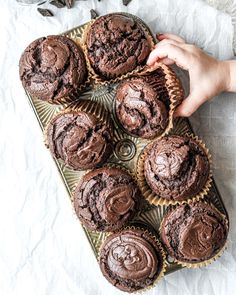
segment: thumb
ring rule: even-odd
[[[182,103],[177,108],[174,114],[175,117],[188,117],[192,115],[207,99],[200,96],[202,95],[197,92],[199,91],[192,91],[186,99],[184,99]]]

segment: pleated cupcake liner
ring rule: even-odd
[[[140,155],[137,162],[136,173],[138,183],[142,193],[145,199],[151,204],[163,206],[182,204],[184,204],[195,201],[198,201],[205,198],[210,190],[212,183],[211,157],[209,151],[206,147],[204,143],[196,136],[192,134],[186,134],[183,136],[194,140],[198,145],[202,147],[208,159],[210,167],[209,175],[207,180],[205,184],[199,193],[184,200],[178,201],[180,200],[168,200],[159,196],[154,192],[152,190],[149,186],[146,180],[144,172],[144,165],[145,161],[148,156],[148,154],[152,148],[155,143],[155,141],[146,146],[143,151]]]
[[[160,70],[164,75],[163,77],[165,81],[162,85],[162,81],[155,83],[154,88],[165,87],[168,93],[169,99],[168,123],[167,127],[162,131],[162,133],[158,135],[151,139],[143,139],[149,142],[155,140],[169,134],[172,129],[173,129],[174,113],[178,105],[183,101],[184,97],[184,92],[180,81],[173,70],[167,66],[161,63],[157,63],[152,67],[146,69],[146,66],[144,71],[131,76],[128,78],[137,77],[143,77],[141,76],[149,77],[147,76],[156,72],[154,71]],[[114,98],[113,107],[113,112],[115,116],[116,121],[119,127],[125,132],[130,135],[134,137],[139,138],[140,137],[129,132],[123,127],[116,114],[116,103]]]
[[[161,256],[163,261],[162,269],[161,270],[157,277],[152,284],[142,289],[136,290],[138,291],[130,292],[131,293],[142,294],[147,291],[151,289],[157,285],[161,280],[164,277],[167,267],[166,253],[161,243],[157,237],[157,236],[147,229],[142,227],[131,225],[133,226],[127,226],[115,232],[109,233],[107,234],[105,239],[102,244],[101,244],[98,252],[98,256],[97,259],[99,263],[100,259],[101,252],[105,243],[106,243],[107,238],[111,236],[113,234],[123,234],[121,233],[127,230],[140,230],[144,232],[146,234],[153,240],[154,240],[157,245]]]
[[[226,241],[222,248],[211,258],[204,261],[198,262],[189,262],[181,261],[177,259],[169,254],[173,259],[173,262],[183,267],[190,268],[194,269],[197,268],[205,267],[209,265],[215,261],[222,256],[227,247],[227,238]],[[229,224],[227,216],[222,213],[222,212],[218,210],[213,203],[204,201],[204,200],[199,201],[203,203],[209,204],[220,214],[225,221],[226,221],[227,225]],[[179,205],[179,204],[171,206],[169,206],[167,211],[166,214],[171,212],[175,210]],[[164,221],[165,215],[164,216],[160,225],[159,232],[160,238],[161,236],[161,229]],[[193,201],[191,202],[189,202],[188,205],[194,204],[195,202]],[[168,253],[167,249],[166,252]]]
[[[114,83],[116,83],[134,75],[137,73],[144,71],[144,70],[146,66],[137,66],[134,70],[122,75],[112,79],[108,79],[104,78],[96,72],[92,65],[91,64],[88,55],[88,50],[86,44],[87,35],[90,30],[91,27],[98,18],[95,20],[90,21],[86,26],[85,26],[82,37],[82,46],[86,60],[86,61],[88,68],[89,74],[94,83],[100,85],[106,85]],[[141,27],[144,31],[151,48],[151,50],[154,49],[155,44],[154,39],[150,32],[149,32],[147,28],[141,20],[133,18],[135,19],[135,20]],[[121,15],[126,15],[121,13],[117,12],[119,13],[112,13],[110,14]],[[133,17],[132,15],[129,16]]]

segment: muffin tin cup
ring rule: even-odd
[[[206,154],[209,162],[210,168],[209,175],[207,180],[204,186],[198,194],[186,199],[181,201],[175,200],[168,200],[159,196],[154,192],[152,191],[147,182],[145,178],[144,171],[144,164],[149,152],[155,143],[155,141],[146,146],[144,150],[140,155],[137,164],[137,168],[136,172],[137,180],[139,184],[139,186],[144,197],[150,204],[165,206],[172,205],[184,204],[193,202],[198,201],[205,198],[210,190],[212,182],[211,157],[208,150],[203,142],[196,136],[192,134],[185,134],[184,136],[192,139],[196,141],[202,148]]]
[[[166,87],[169,95],[170,102],[169,106],[168,125],[162,133],[150,139],[143,139],[148,141],[146,142],[151,142],[168,134],[169,134],[173,127],[174,115],[176,108],[183,100],[184,96],[184,92],[180,81],[173,70],[167,66],[161,63],[154,63],[156,64],[151,67],[147,68],[142,72],[136,74],[131,77],[135,77],[146,76],[150,74],[151,74],[157,70],[162,70],[165,76],[166,81],[164,86]],[[133,134],[126,130],[122,125],[117,116],[116,111],[116,101],[114,98],[113,107],[113,112],[116,122],[123,131],[130,135],[134,137],[139,138],[139,136]]]
[[[209,265],[215,261],[220,257],[222,256],[227,247],[227,240],[226,243],[224,245],[215,256],[207,260],[195,263],[185,262],[181,261],[176,259],[170,255],[174,260],[174,264],[175,263],[183,267],[190,268],[195,269],[193,268],[198,268],[205,267]],[[228,220],[228,218],[213,205],[215,210],[217,210],[222,217],[226,220],[227,224],[229,223]],[[168,210],[171,210],[167,212],[169,212],[175,209],[178,205],[174,205],[168,208]],[[163,218],[160,225],[159,232],[160,237],[161,235],[161,229],[164,218]],[[200,201],[208,204],[210,203],[205,201],[204,201]],[[194,201],[190,202],[189,201],[189,205],[194,202]],[[212,204],[211,201],[210,204]],[[167,250],[166,252],[168,253]]]
[[[78,112],[82,111],[91,115],[94,115],[98,120],[102,124],[107,126],[109,130],[111,135],[111,139],[113,140],[113,124],[109,114],[99,103],[90,100],[86,100],[82,99],[81,100],[77,100],[77,101],[67,105],[66,108],[61,111],[49,121],[44,130],[44,142],[47,148],[48,146],[48,142],[47,137],[48,129],[52,120],[54,120],[64,114],[69,113],[72,111],[74,112]],[[79,170],[77,171],[88,171],[92,169],[81,170],[83,169]],[[74,171],[75,171],[72,167],[67,167],[70,169]],[[101,165],[98,166],[102,166],[102,163]]]
[[[155,280],[152,284],[142,289],[132,292],[130,293],[137,294],[142,294],[147,291],[151,289],[157,285],[161,280],[164,276],[166,271],[167,266],[166,253],[161,243],[157,237],[157,236],[152,233],[146,229],[138,226],[132,226],[134,225],[130,226],[127,226],[115,232],[116,233],[122,233],[122,231],[127,230],[141,230],[143,231],[150,236],[151,240],[152,238],[158,246],[161,255],[163,260],[163,266],[159,274]],[[101,245],[99,251],[98,250],[98,255],[97,259],[99,263],[100,260],[100,255],[103,244],[110,235],[114,233],[110,233],[106,235],[106,237]]]
[[[99,74],[96,73],[89,60],[88,56],[88,52],[86,44],[86,41],[87,35],[91,27],[95,21],[96,20],[91,20],[85,27],[83,32],[82,41],[82,48],[84,52],[88,69],[90,77],[92,78],[95,84],[100,85],[107,85],[112,83],[116,83],[134,75],[138,73],[143,72],[146,68],[146,66],[137,66],[134,70],[120,76],[116,77],[117,78],[107,80],[102,78]],[[154,39],[154,38],[140,19],[136,18],[135,19],[145,32],[147,40],[151,46],[151,50],[154,49],[155,44]],[[118,12],[119,13],[111,13],[114,14],[123,14]],[[130,17],[134,17],[131,14]]]
[[[123,227],[127,227],[127,224],[132,221],[132,220],[137,213],[139,212],[139,208],[140,204],[138,204],[138,210],[134,214],[121,228],[111,231],[100,231],[89,228],[81,222],[76,213],[74,206],[74,201],[75,195],[77,188],[82,182],[83,179],[82,178],[88,173],[97,169],[104,168],[117,168],[127,173],[131,176],[138,188],[140,190],[140,189],[137,182],[134,174],[128,169],[120,165],[113,163],[106,163],[100,167],[84,171],[83,175],[81,177],[80,182],[79,180],[75,187],[72,194],[71,200],[73,207],[73,212],[76,217],[84,228],[88,229],[91,233],[96,234],[103,234],[106,236],[110,234],[121,230],[125,228]],[[141,195],[141,191],[140,191],[140,195]]]

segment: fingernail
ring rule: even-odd
[[[156,38],[159,40],[161,40],[165,38],[165,35],[162,33],[158,33],[157,35],[156,33]]]

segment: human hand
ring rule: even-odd
[[[208,55],[196,46],[190,44],[186,44],[182,38],[178,36],[170,34],[161,34],[157,36],[160,42],[156,45],[155,49],[151,52],[147,61],[147,65],[151,66],[156,62],[161,62],[167,65],[175,64],[189,72],[190,82],[190,91],[189,95],[176,110],[175,116],[179,116],[188,117],[194,113],[202,104],[214,96],[227,89],[228,78],[229,76],[227,64],[226,62],[220,61]]]

